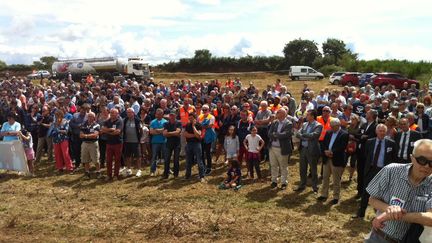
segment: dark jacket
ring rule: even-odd
[[[135,116],[134,118],[136,133],[138,141],[139,142],[141,138],[142,132],[141,128],[141,124],[140,119],[139,119]],[[129,120],[129,119],[126,115],[126,117],[123,121],[123,141],[126,141],[126,137],[127,137],[126,133],[126,129],[127,123]]]
[[[411,155],[414,147],[414,142],[422,138],[421,134],[419,132],[415,131],[409,130],[409,141],[407,153],[407,159],[410,160],[409,156]],[[401,145],[400,144],[402,136],[402,132],[398,132],[395,136],[395,141],[397,148],[396,155],[400,160],[402,157],[399,158],[399,150]]]
[[[384,162],[384,166],[385,166],[391,163],[396,163],[397,148],[396,144],[393,140],[386,138],[385,139],[385,145]],[[365,174],[363,175],[367,175],[373,163],[375,145],[377,138],[371,138],[373,139],[369,139],[366,143],[366,155],[365,170]]]
[[[278,120],[273,121],[270,126],[268,133],[269,141],[269,148],[271,148],[273,140],[274,141],[279,140],[282,155],[288,155],[292,153],[292,143],[291,145],[292,137],[293,124],[287,119],[285,119],[282,127],[279,133],[278,130],[278,126],[280,121]]]
[[[346,153],[345,151],[348,143],[349,137],[348,133],[345,131],[341,129],[338,133],[335,140],[334,141],[331,151],[333,152],[333,156],[332,161],[333,165],[337,167],[345,167],[347,162],[346,157]],[[326,132],[323,143],[324,147],[324,150],[329,150],[330,143],[333,132],[334,131],[330,130]]]
[[[368,139],[376,137],[376,127],[377,123],[374,121],[368,128],[368,123],[364,124],[360,127],[360,133],[359,133],[355,136],[358,140],[357,147],[358,156],[362,158],[364,158],[365,154],[365,146],[366,142]],[[368,137],[363,138],[362,139],[362,135],[366,135]]]

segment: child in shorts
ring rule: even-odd
[[[30,174],[30,176],[35,176],[34,171],[34,163],[35,155],[33,147],[33,141],[31,133],[29,132],[25,129],[24,129],[20,131],[19,130],[18,135],[23,145],[26,157],[29,170]]]

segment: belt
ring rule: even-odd
[[[94,143],[98,141],[96,140],[94,141],[82,141],[85,143]]]
[[[399,243],[400,241],[393,238],[389,236],[381,230],[379,229],[375,229],[374,227],[373,231],[382,238],[384,239],[390,243]]]

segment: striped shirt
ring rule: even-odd
[[[375,176],[366,189],[370,196],[378,199],[390,205],[400,206],[408,212],[425,212],[432,209],[432,174],[426,178],[417,186],[412,185],[409,179],[409,171],[412,165],[413,164],[397,164],[393,163],[385,167]],[[393,238],[402,240],[410,225],[411,224],[403,221],[387,221],[382,231]],[[377,213],[380,214],[379,210]]]

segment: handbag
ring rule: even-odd
[[[357,144],[356,141],[350,140],[347,145],[346,149],[346,153],[350,154],[351,155],[355,153],[356,151]]]

